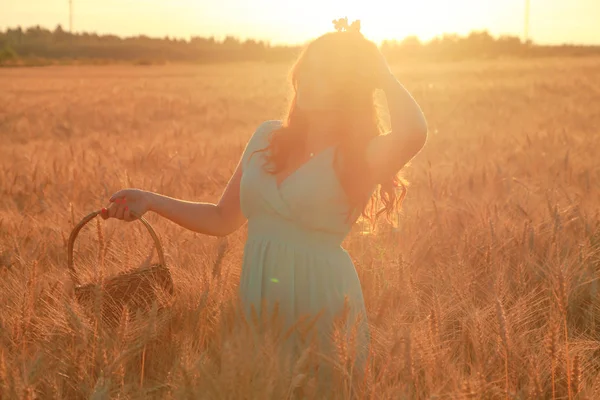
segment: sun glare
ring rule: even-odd
[[[444,0],[399,1],[391,2],[387,0],[357,1],[339,1],[323,2],[315,0],[306,0],[299,4],[286,3],[285,7],[274,0],[262,0],[260,5],[265,5],[271,11],[267,14],[263,9],[253,8],[246,10],[249,14],[245,17],[262,23],[252,30],[260,36],[268,36],[268,32],[277,32],[272,42],[277,43],[291,42],[298,43],[320,35],[333,29],[332,20],[346,16],[351,21],[360,19],[363,35],[379,43],[387,39],[401,40],[408,36],[415,36],[424,41],[448,32],[463,34],[479,28],[484,29],[486,24],[493,22],[495,6],[483,5],[473,0],[463,0],[451,3]],[[281,18],[272,18],[281,13]]]
[[[225,20],[229,22],[229,31],[233,34],[237,34],[236,30],[245,30],[243,36],[268,40],[273,43],[302,43],[333,29],[332,20],[347,16],[349,20],[361,19],[362,33],[367,37],[379,43],[383,40],[390,39],[401,40],[408,36],[416,36],[422,40],[428,40],[445,32],[467,33],[478,26],[483,28],[490,23],[496,7],[473,0],[461,0],[450,3],[444,0],[396,1],[382,0],[360,1],[352,0],[348,1],[334,0],[330,1],[306,0],[299,2],[281,2],[277,0],[258,0],[250,5],[241,5],[237,0],[223,0],[224,4],[217,7],[208,4],[196,3],[191,7],[195,8],[198,19],[209,19],[208,23],[213,25]],[[225,6],[230,4],[235,13],[226,13]]]
[[[264,40],[273,44],[301,44],[333,29],[332,20],[347,16],[350,20],[360,19],[364,35],[378,43],[384,40],[401,40],[408,36],[416,36],[423,41],[447,34],[466,35],[473,31],[487,30],[494,36],[506,34],[520,36],[524,34],[525,1],[521,0],[488,1],[474,0],[411,0],[304,0],[300,1],[262,0],[221,0],[214,2],[191,0],[175,0],[169,3],[162,0],[131,1],[107,0],[100,3],[86,0],[73,0],[74,10],[73,20],[74,31],[125,36],[147,35],[153,37],[166,37],[189,38],[193,36],[213,36],[219,39],[232,35],[242,39]],[[563,0],[531,0],[531,28],[528,32],[536,43],[597,43],[599,37],[597,19],[600,9],[598,0],[581,0],[570,2]],[[28,27],[38,25],[52,30],[60,23],[64,29],[70,25],[68,0],[6,0],[8,13],[0,13],[0,27]]]
[[[476,2],[469,0],[461,2],[462,7],[458,7],[454,4],[443,0],[405,1],[392,2],[376,0],[369,2],[352,3],[348,7],[348,19],[361,19],[363,33],[371,39],[377,42],[387,39],[395,39],[400,40],[408,36],[416,36],[422,40],[428,40],[449,31],[460,33],[466,33],[471,30],[474,25],[472,20],[481,21],[488,19],[484,7],[478,6]]]

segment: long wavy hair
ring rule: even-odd
[[[334,87],[331,103],[327,108],[327,112],[333,114],[335,123],[333,133],[336,145],[334,160],[334,169],[347,197],[349,205],[347,222],[361,215],[355,212],[361,209],[363,217],[373,223],[380,214],[385,212],[389,221],[400,206],[406,194],[406,183],[396,174],[381,182],[376,182],[369,176],[365,156],[368,142],[383,132],[374,97],[377,84],[379,59],[377,46],[357,31],[338,31],[324,34],[306,45],[292,68],[290,77],[294,92],[286,119],[281,127],[270,133],[267,147],[258,151],[265,151],[265,170],[272,174],[276,174],[284,169],[288,160],[299,154],[305,154],[306,133],[308,127],[306,113],[311,112],[297,106],[299,84],[306,80],[314,79],[317,74],[322,74],[319,79],[327,79],[329,85]],[[308,56],[318,59],[320,66],[317,70],[308,67]],[[379,195],[374,190],[379,185]],[[397,195],[397,187],[401,191]]]

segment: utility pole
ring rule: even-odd
[[[525,8],[524,29],[524,39],[526,43],[529,41],[529,27],[530,21],[529,23],[530,17],[530,0],[525,0]]]
[[[69,0],[69,30],[72,35],[73,32],[73,0]]]

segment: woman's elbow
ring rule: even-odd
[[[242,225],[232,225],[230,226],[224,226],[220,227],[216,232],[215,230],[214,236],[219,237],[225,237],[237,231],[241,226]]]
[[[245,223],[245,219],[241,213],[241,209],[238,213],[230,210],[225,210],[223,207],[217,206],[217,217],[214,232],[213,230],[213,235],[219,237],[224,237],[230,235],[236,231]]]
[[[225,237],[231,234],[237,230],[237,228],[229,226],[224,225],[220,225],[204,231],[198,231],[198,233],[202,233],[211,236],[220,238]]]

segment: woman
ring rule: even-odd
[[[192,231],[217,236],[229,235],[248,221],[248,238],[245,246],[239,294],[246,311],[261,310],[262,301],[272,308],[276,303],[288,327],[302,316],[319,314],[317,329],[324,344],[331,334],[331,323],[342,310],[347,298],[350,312],[348,320],[354,322],[358,317],[358,351],[356,359],[365,362],[369,334],[362,291],[354,265],[341,243],[361,213],[373,217],[365,209],[377,186],[387,214],[391,216],[398,204],[396,175],[425,145],[427,128],[425,119],[418,105],[393,75],[376,45],[361,35],[358,21],[349,26],[345,20],[336,21],[337,32],[327,33],[308,44],[293,67],[291,78],[295,94],[285,122],[274,120],[261,123],[248,142],[235,171],[217,204],[190,202],[136,189],[125,189],[113,194],[108,209],[103,209],[103,217],[132,221],[131,210],[140,216],[150,210]],[[390,111],[392,131],[381,135],[374,100],[375,89],[382,89],[386,94]]]

